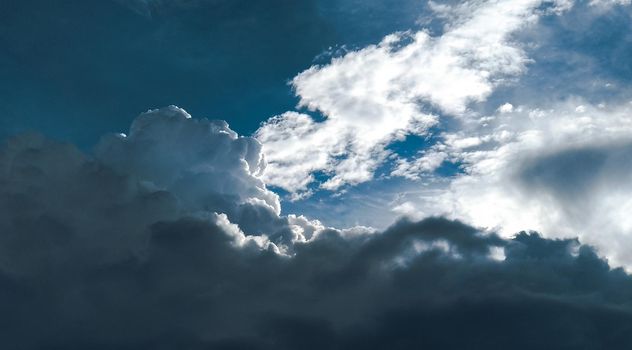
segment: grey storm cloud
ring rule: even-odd
[[[106,135],[90,155],[72,146],[29,133],[9,139],[0,151],[0,342],[3,349],[381,349],[437,348],[444,349],[488,348],[617,349],[632,347],[632,278],[622,270],[612,268],[589,247],[574,239],[550,240],[533,233],[520,233],[508,240],[461,223],[437,217],[415,222],[402,219],[384,231],[327,229],[304,218],[281,215],[278,197],[256,176],[266,166],[257,140],[236,135],[225,122],[191,118],[177,106],[146,112],[134,121],[128,135]]]

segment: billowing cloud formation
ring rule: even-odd
[[[136,176],[141,179],[151,179],[151,185],[178,193],[180,198],[186,198],[187,202],[197,207],[211,203],[211,193],[221,197],[235,197],[230,199],[220,199],[219,202],[242,203],[256,199],[267,205],[277,213],[280,211],[278,197],[266,189],[262,181],[255,176],[261,173],[266,166],[260,151],[261,145],[252,138],[240,137],[223,121],[193,120],[187,112],[177,107],[172,106],[159,110],[152,110],[139,116],[132,124],[129,135],[119,134],[110,135],[104,138],[97,147],[96,156],[100,161],[118,171]],[[196,184],[203,184],[203,191],[188,191]]]
[[[632,324],[632,279],[620,269],[612,269],[589,248],[574,240],[550,240],[526,232],[507,240],[454,221],[434,217],[419,222],[401,221],[381,233],[361,228],[346,230],[327,229],[302,217],[278,215],[276,199],[254,175],[263,165],[256,140],[236,136],[224,122],[192,119],[183,110],[174,107],[145,113],[135,121],[128,135],[109,135],[102,140],[93,157],[71,146],[33,135],[16,136],[0,149],[0,341],[3,349],[309,349],[511,348],[515,349],[626,348],[632,345],[629,335]]]
[[[469,103],[483,100],[499,85],[524,71],[528,60],[519,44],[511,40],[511,34],[536,20],[541,12],[543,1],[535,0],[513,1],[470,1],[453,7],[432,5],[439,15],[449,17],[445,30],[440,36],[433,36],[425,30],[412,33],[396,33],[388,36],[379,44],[346,54],[325,66],[315,66],[295,77],[292,83],[303,107],[322,113],[327,118],[319,123],[308,115],[290,112],[271,119],[258,130],[257,138],[265,144],[267,158],[270,164],[265,176],[267,182],[293,192],[303,192],[314,179],[313,172],[325,172],[329,177],[321,186],[326,189],[336,189],[345,184],[357,184],[372,179],[374,171],[390,155],[385,146],[396,140],[400,140],[407,134],[424,134],[437,123],[438,116],[430,111],[436,110],[449,115],[461,115]],[[563,1],[552,3],[556,9],[568,5]]]
[[[159,110],[150,111],[135,119],[128,135],[116,134],[105,136],[97,146],[94,157],[86,156],[71,146],[56,143],[35,135],[23,136],[11,140],[3,150],[0,164],[3,180],[0,184],[3,195],[2,211],[8,216],[0,223],[3,232],[17,232],[26,231],[25,236],[9,236],[21,243],[39,242],[39,238],[27,236],[35,233],[46,232],[51,242],[84,241],[82,249],[77,248],[77,254],[104,255],[104,259],[111,259],[110,254],[128,254],[129,251],[99,250],[111,242],[121,241],[127,249],[138,250],[143,242],[141,232],[152,223],[163,220],[174,220],[183,216],[205,217],[214,212],[224,214],[234,223],[254,234],[265,235],[282,247],[294,241],[307,239],[321,226],[298,216],[279,217],[280,207],[277,195],[267,189],[261,180],[255,176],[264,166],[259,143],[251,138],[237,136],[224,122],[193,119],[183,110],[176,107],[169,107]],[[10,244],[4,246],[4,256],[21,255],[21,249],[14,250]]]

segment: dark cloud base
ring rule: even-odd
[[[418,222],[401,220],[383,232],[323,229],[299,239],[297,225],[307,232],[313,223],[293,224],[293,218],[275,212],[275,198],[252,174],[262,168],[259,145],[251,138],[239,138],[222,122],[191,119],[176,107],[148,113],[138,118],[127,137],[107,136],[93,155],[83,154],[74,147],[30,134],[10,139],[0,150],[0,348],[7,349],[506,349],[624,349],[632,347],[632,280],[623,270],[612,268],[591,249],[576,240],[551,240],[534,233],[521,233],[508,240],[482,232],[461,222],[432,217]],[[240,235],[236,227],[212,212],[224,213],[248,235],[268,233],[269,243]],[[493,250],[504,249],[504,260],[490,258]]]

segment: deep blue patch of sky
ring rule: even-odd
[[[0,3],[0,137],[27,130],[37,130],[53,137],[70,141],[88,149],[104,132],[125,131],[134,117],[147,109],[176,104],[188,110],[193,116],[227,120],[237,132],[248,135],[270,116],[294,109],[297,100],[287,83],[291,78],[311,65],[315,58],[329,48],[344,45],[358,47],[379,41],[385,34],[413,27],[422,5],[415,1],[403,1],[394,6],[387,1],[279,0],[247,0],[153,1],[148,14],[116,1],[79,1],[10,0]]]

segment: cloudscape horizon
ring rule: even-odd
[[[59,4],[30,0],[0,3],[0,113],[0,346],[4,349],[484,349],[625,349],[632,346],[632,181],[632,6],[629,0],[540,0],[400,1],[307,0],[294,3],[281,0],[109,0],[96,5],[75,1]]]

